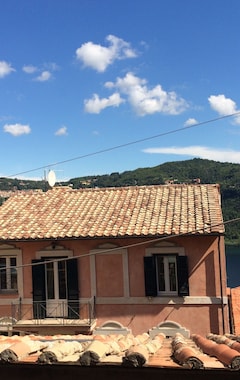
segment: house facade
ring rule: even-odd
[[[116,321],[136,334],[148,331],[166,321],[171,321],[187,329],[192,333],[204,334],[211,332],[221,334],[229,331],[224,243],[224,227],[222,218],[219,185],[162,185],[115,188],[73,190],[67,187],[57,187],[45,192],[26,192],[11,196],[0,208],[0,319],[12,318],[19,328],[27,325],[27,331],[38,332],[35,326],[51,320],[58,320],[63,325],[71,324],[77,333],[84,320],[89,326],[88,334],[93,327],[100,326],[109,321]]]

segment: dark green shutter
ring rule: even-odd
[[[188,260],[187,256],[177,256],[177,264],[178,284],[178,295],[181,296],[188,296],[189,294],[188,272]]]
[[[78,319],[80,318],[79,313],[80,313],[79,308],[79,297],[78,276],[78,260],[76,259],[69,259],[71,260],[67,260],[67,276],[68,306],[68,317],[72,319]]]
[[[38,264],[32,266],[32,276],[33,298],[33,312],[34,318],[39,319],[45,318],[46,316],[46,298],[45,277],[45,267],[43,263],[43,260],[32,260],[32,264]]]
[[[157,287],[156,272],[156,268],[155,257],[153,256],[147,256],[149,257],[144,257],[144,266],[145,286],[145,295],[149,297],[152,297],[157,296]]]

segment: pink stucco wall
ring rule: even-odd
[[[97,324],[99,325],[108,320],[115,320],[132,329],[135,334],[146,331],[166,320],[175,321],[188,329],[193,333],[205,334],[209,332],[218,333],[228,332],[228,311],[226,305],[216,304],[185,304],[183,301],[164,303],[145,297],[144,274],[143,258],[145,254],[145,248],[155,246],[149,243],[145,245],[133,245],[141,242],[141,239],[118,239],[68,240],[60,241],[56,243],[73,252],[73,255],[78,257],[79,286],[79,294],[80,298],[96,297],[96,310]],[[210,236],[184,236],[168,240],[177,246],[184,247],[185,253],[188,257],[189,269],[189,285],[191,297],[226,297],[226,272],[224,246],[224,237]],[[24,287],[23,292],[23,299],[32,299],[32,276],[30,263],[36,256],[36,252],[45,249],[52,242],[18,242],[13,245],[22,250]],[[111,243],[117,246],[129,247],[127,251],[127,256],[129,280],[129,297],[124,296],[124,290],[123,255],[118,253],[96,255],[95,264],[96,294],[92,294],[91,277],[91,259],[88,253],[107,243]],[[7,296],[1,294],[0,317],[11,311],[9,302],[4,305],[4,298],[18,299],[18,294]],[[108,299],[105,305],[100,299]],[[129,303],[129,299],[134,299],[133,304]]]
[[[222,333],[221,322],[221,310],[220,306],[213,305],[209,307],[208,305],[196,305],[181,306],[171,305],[173,306],[165,305],[151,305],[149,302],[149,305],[99,305],[97,308],[98,324],[100,325],[107,320],[116,320],[131,329],[134,334],[139,334],[147,331],[153,327],[158,325],[166,320],[176,322],[190,331],[191,334],[198,334],[205,335],[211,332],[217,334]]]

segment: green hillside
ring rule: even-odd
[[[222,163],[208,160],[198,159],[191,160],[170,162],[153,167],[141,168],[131,171],[127,171],[120,173],[116,172],[109,174],[102,175],[81,177],[73,178],[66,182],[58,183],[58,185],[70,185],[74,188],[103,187],[113,187],[137,185],[145,185],[171,183],[197,183],[200,179],[200,183],[219,183],[221,187],[223,216],[225,221],[240,217],[240,164]],[[15,179],[0,178],[0,190],[16,190],[41,189],[45,192],[49,187],[45,181],[26,181]],[[240,244],[240,223],[234,222],[226,226],[226,242],[229,244]]]
[[[116,172],[109,175],[93,176],[81,177],[71,179],[67,182],[77,188],[80,187],[96,187],[136,185],[163,184],[167,181],[174,181],[174,183],[192,183],[195,179],[200,178],[201,183],[219,183],[223,185],[235,186],[240,183],[240,164],[222,163],[208,160],[198,159],[192,159],[192,160],[169,162],[154,167],[146,168],[141,168],[131,171],[127,171],[120,173]]]

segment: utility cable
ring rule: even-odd
[[[69,257],[59,258],[46,261],[45,263],[51,263],[63,261],[68,261],[74,259],[79,259],[96,255],[111,254],[121,250],[139,246],[151,244],[177,237],[188,236],[199,233],[200,234],[203,230],[208,231],[210,228],[224,226],[224,225],[240,221],[240,217],[232,219],[227,221],[216,224],[210,225],[204,228],[195,229],[187,233],[173,234],[166,236],[151,239],[123,246],[105,249],[99,249],[99,251],[82,253],[81,255],[77,255]],[[44,262],[40,262],[38,263],[31,263],[8,267],[8,269],[16,269],[35,266],[38,265],[42,265]],[[6,270],[6,266],[5,268],[0,268],[0,270]],[[58,243],[55,240],[54,243]],[[141,236],[138,237],[141,238]],[[98,248],[95,249],[98,250]]]
[[[119,149],[136,144],[147,141],[157,138],[176,133],[204,125],[218,121],[231,117],[235,116],[240,115],[240,111],[237,112],[232,114],[226,115],[216,118],[201,122],[188,126],[182,127],[155,135],[129,142],[118,145],[100,150],[98,151],[88,153],[83,155],[68,159],[60,161],[28,170],[20,172],[10,175],[6,176],[6,178],[10,178],[36,171],[41,170],[62,164],[85,158]]]

